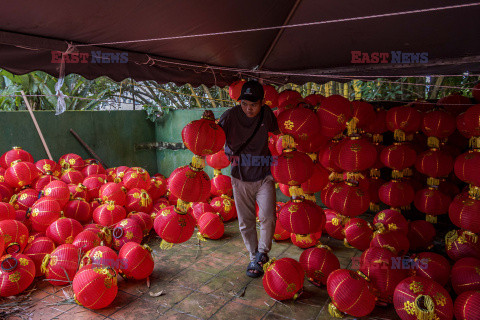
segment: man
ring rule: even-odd
[[[275,160],[271,155],[268,146],[268,132],[279,133],[277,119],[269,107],[264,105],[264,92],[263,87],[258,81],[248,81],[243,85],[239,99],[240,104],[224,112],[220,118],[219,125],[224,129],[226,136],[226,143],[225,152],[232,163],[231,170],[233,193],[236,206],[240,230],[246,247],[250,255],[250,262],[247,268],[247,275],[255,278],[263,275],[263,265],[269,260],[268,253],[271,248],[276,222],[275,206],[276,202],[276,193],[273,179],[270,170],[270,165],[275,165]],[[260,239],[257,238],[255,205],[257,202],[259,209],[260,231]]]

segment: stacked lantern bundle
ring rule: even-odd
[[[76,301],[87,308],[96,309],[108,306],[117,294],[117,273],[127,278],[145,279],[152,273],[154,263],[149,248],[139,245],[154,223],[149,215],[153,210],[153,201],[165,195],[166,189],[161,186],[165,178],[153,178],[142,168],[119,167],[106,170],[94,160],[84,160],[76,154],[68,154],[61,157],[58,163],[46,158],[33,163],[33,157],[27,152],[19,148],[14,148],[3,155],[0,162],[4,170],[3,200],[10,198],[10,203],[0,202],[0,254],[7,253],[1,259],[0,274],[4,279],[0,288],[0,296],[8,296],[20,293],[32,282],[34,277],[44,276],[54,286],[72,284]],[[103,252],[112,252],[113,256],[103,256]],[[89,260],[81,257],[88,257],[91,252],[96,252]],[[82,260],[81,271],[78,262]]]

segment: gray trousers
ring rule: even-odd
[[[239,225],[239,229],[243,238],[246,247],[249,252],[251,261],[254,260],[256,252],[268,253],[271,249],[276,223],[276,197],[275,184],[272,176],[270,174],[262,180],[254,182],[246,182],[232,177],[233,194],[237,211]],[[260,233],[260,239],[257,238],[256,221],[256,217],[255,202],[259,207]]]

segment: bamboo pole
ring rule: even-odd
[[[202,107],[202,105],[199,98],[194,90],[193,86],[189,83],[187,84],[191,91],[193,96],[194,96],[195,99],[198,106],[198,107]]]
[[[217,108],[216,107],[215,101],[214,101],[212,96],[207,86],[203,84],[201,85],[205,92],[207,96],[210,100],[210,102],[213,108]]]

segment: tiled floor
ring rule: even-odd
[[[119,292],[113,304],[106,309],[90,311],[73,303],[71,289],[67,287],[54,287],[42,280],[37,281],[28,301],[32,305],[21,312],[6,319],[116,319],[120,320],[127,319],[149,320],[154,319],[219,319],[238,320],[261,319],[330,319],[327,309],[329,299],[325,288],[318,288],[305,280],[303,294],[295,301],[275,301],[266,294],[263,288],[261,278],[251,279],[244,274],[248,260],[242,240],[238,230],[238,221],[227,222],[224,238],[217,240],[211,240],[198,244],[198,240],[194,237],[187,242],[176,246],[166,252],[159,249],[159,239],[152,238],[149,242],[155,254],[155,269],[151,277],[151,287],[147,287],[146,281],[125,281],[119,277]],[[340,260],[342,269],[351,265],[351,257],[361,255],[358,250],[345,248],[342,243],[324,236],[322,242],[329,245]],[[298,260],[302,250],[296,247],[289,241],[274,243],[270,257],[291,257]],[[398,319],[392,308],[377,308],[367,319]],[[0,308],[2,303],[10,303],[15,300],[0,300]],[[155,297],[155,293],[163,291],[162,295]]]

